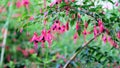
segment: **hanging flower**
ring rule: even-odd
[[[75,44],[78,38],[78,33],[75,33],[73,38],[74,40],[74,42]]]
[[[68,29],[69,31],[69,22],[67,22],[65,26],[67,31]]]
[[[35,32],[33,36],[30,40],[30,42],[33,42],[34,44],[34,48],[37,49],[38,47],[38,41],[39,41],[37,33]]]
[[[80,27],[79,24],[79,22],[77,22],[76,25],[76,31],[78,31]]]
[[[105,44],[107,41],[107,36],[105,35],[103,35],[102,39]]]
[[[27,8],[28,8],[30,3],[29,0],[22,0],[22,4]]]
[[[99,31],[101,34],[104,30],[104,27],[103,23],[100,19],[98,21]]]
[[[21,1],[19,0],[17,0],[16,5],[17,8],[20,8],[22,5]]]

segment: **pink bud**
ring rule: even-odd
[[[107,42],[107,38],[105,34],[102,38],[103,42],[106,43]]]
[[[73,39],[74,37],[74,42],[75,44],[78,37],[78,33],[75,33]]]
[[[77,22],[76,25],[76,31],[78,31],[80,27],[79,24],[79,22]]]

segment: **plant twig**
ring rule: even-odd
[[[74,60],[76,56],[80,53],[81,50],[88,46],[88,44],[94,40],[95,38],[94,37],[87,42],[82,45],[82,48],[80,45],[76,50],[76,51],[73,55],[67,62],[64,66],[63,68],[68,68],[68,67],[72,60],[73,61]],[[101,35],[101,34],[101,33],[96,36],[97,37]]]
[[[7,36],[7,30],[6,28],[4,33],[2,45],[3,46],[1,52],[2,52],[1,55],[1,61],[0,62],[2,66],[2,64],[4,55],[6,42]]]

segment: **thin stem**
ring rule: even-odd
[[[1,53],[2,51],[1,56],[1,61],[0,62],[2,66],[3,60],[5,49],[6,42],[7,36],[7,32],[8,30],[6,28],[4,34],[3,39],[4,37],[2,44],[3,47],[2,48]]]
[[[5,48],[7,37],[8,28],[9,22],[11,16],[11,12],[12,8],[11,10],[12,5],[12,3],[9,7],[8,12],[8,14],[4,27],[3,27],[5,30],[3,37],[2,48],[1,53],[0,66],[2,67],[4,57],[5,49]]]
[[[95,38],[94,37],[87,42],[82,45],[82,48],[80,45],[76,50],[76,51],[73,55],[64,66],[63,68],[68,68],[69,65],[71,61],[75,59],[75,58],[81,51],[83,49],[88,46],[88,44],[94,40]],[[101,35],[101,34],[101,33],[96,36],[97,37]]]

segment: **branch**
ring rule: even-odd
[[[63,68],[68,68],[69,65],[71,61],[73,61],[78,54],[79,54],[81,50],[88,46],[88,44],[94,40],[95,38],[94,37],[87,42],[82,45],[82,48],[80,45],[76,50],[76,51],[73,55],[67,62],[64,66]],[[102,33],[101,33],[96,36],[96,37],[100,36]]]

